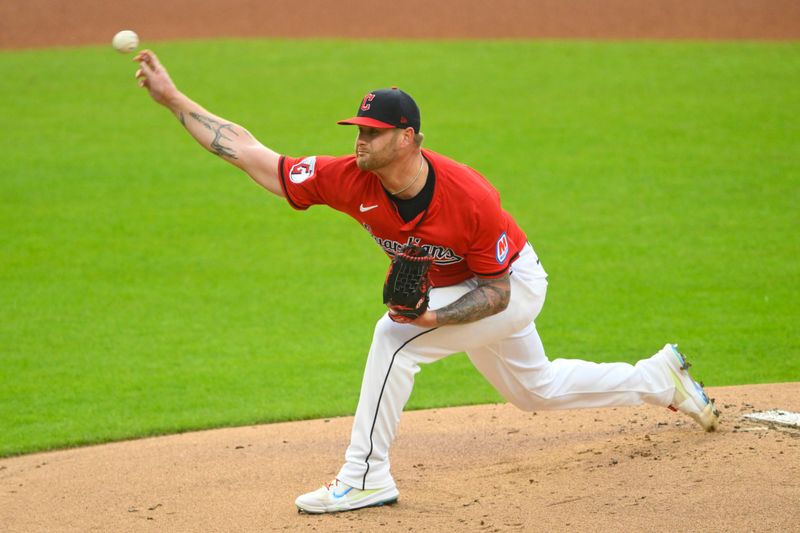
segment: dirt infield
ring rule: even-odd
[[[770,429],[741,421],[741,414],[780,407],[800,412],[800,383],[710,389],[724,413],[721,432],[707,435],[686,418],[660,407],[526,413],[507,405],[454,408],[406,413],[393,452],[393,469],[402,495],[395,506],[317,517],[296,513],[293,498],[335,476],[346,448],[352,417],[199,432],[0,460],[0,523],[5,531],[392,531],[687,531],[720,532],[797,531],[800,520],[800,431]]]
[[[228,36],[304,38],[318,36],[364,38],[599,38],[626,39],[649,38],[712,39],[800,39],[800,2],[792,0],[406,0],[402,3],[349,0],[231,0],[221,3],[204,0],[140,0],[128,2],[112,2],[105,0],[3,0],[0,4],[0,48],[14,48],[107,43],[119,29],[135,29],[145,41],[172,39]]]
[[[327,516],[297,515],[293,498],[333,478],[343,458],[352,417],[188,433],[0,460],[0,530],[11,532],[58,531],[524,531],[788,531],[800,529],[800,431],[744,423],[741,414],[776,408],[800,412],[800,383],[711,389],[723,411],[722,430],[708,435],[683,416],[653,407],[526,413],[504,404],[405,413],[393,454],[393,470],[402,495],[395,506]],[[0,3],[0,49],[107,43],[118,29],[133,28],[146,40],[223,36],[278,37],[338,36],[349,37],[526,37],[750,39],[797,39],[800,35],[800,3],[795,0],[494,0],[407,0],[399,10],[395,4],[374,5],[352,0],[265,1],[235,0],[221,4],[196,0],[113,2],[100,0],[6,0]]]

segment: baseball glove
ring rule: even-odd
[[[394,314],[412,319],[416,319],[427,310],[429,299],[428,294],[431,286],[428,271],[433,261],[433,257],[426,252],[422,247],[413,245],[406,245],[398,252],[393,260],[386,277],[383,290],[383,301]]]

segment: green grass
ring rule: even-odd
[[[294,155],[349,153],[354,130],[335,126],[335,120],[351,115],[367,89],[399,84],[415,96],[422,108],[426,145],[478,168],[498,187],[508,208],[527,232],[551,277],[548,301],[537,323],[549,355],[634,362],[673,340],[694,357],[698,375],[711,385],[796,381],[800,375],[800,342],[796,333],[800,296],[800,44],[735,43],[219,41],[157,44],[156,48],[180,87],[212,111],[242,124],[273,149]],[[105,47],[0,53],[0,114],[3,118],[0,180],[0,455],[200,428],[353,413],[373,323],[382,311],[380,292],[387,262],[367,234],[345,216],[321,207],[299,214],[193,143],[174,119],[134,86],[134,64]],[[423,369],[409,407],[415,408],[502,400],[461,355]]]

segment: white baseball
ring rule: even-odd
[[[128,30],[123,30],[115,34],[112,40],[112,45],[119,53],[129,53],[135,50],[139,44],[139,40],[138,36],[134,31]]]

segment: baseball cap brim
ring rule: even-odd
[[[337,122],[337,124],[342,125],[356,125],[384,129],[391,129],[396,127],[391,124],[373,118],[365,117],[353,117],[353,118],[342,120]]]

